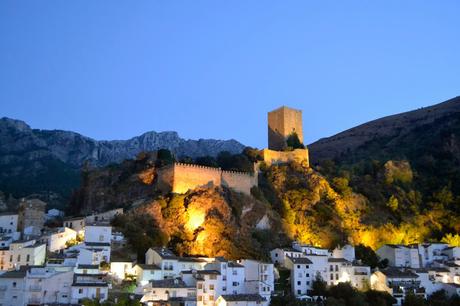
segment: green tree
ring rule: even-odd
[[[360,244],[355,247],[356,258],[360,260],[365,264],[370,266],[372,270],[373,269],[378,266],[379,262],[379,258],[372,248],[369,247],[361,244]]]
[[[327,289],[327,283],[324,281],[319,273],[317,273],[315,277],[315,279],[312,284],[312,295],[315,296],[326,296],[328,292]]]
[[[297,133],[296,132],[292,132],[287,138],[286,141],[287,147],[291,149],[304,149],[305,147],[300,141]]]
[[[155,162],[156,167],[162,167],[171,164],[175,161],[175,159],[173,155],[170,150],[164,149],[159,149],[157,153],[157,157],[156,164]]]
[[[421,306],[426,305],[424,297],[418,296],[414,295],[416,294],[410,293],[406,295],[404,301],[402,305],[405,306]]]
[[[389,199],[387,203],[387,207],[389,207],[391,211],[396,212],[398,210],[399,202],[397,198],[393,195],[389,198]]]

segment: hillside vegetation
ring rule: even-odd
[[[150,246],[169,246],[179,254],[188,255],[223,256],[234,259],[244,257],[267,258],[269,250],[275,247],[288,245],[293,240],[329,248],[348,243],[365,245],[374,249],[385,243],[413,243],[433,239],[439,240],[447,234],[458,232],[458,216],[456,199],[448,187],[444,188],[433,194],[428,202],[422,201],[423,195],[415,188],[417,177],[408,161],[388,161],[384,164],[374,163],[367,174],[366,166],[360,173],[357,169],[347,171],[327,161],[315,169],[294,162],[282,165],[266,166],[260,163],[259,188],[252,188],[252,196],[243,195],[230,189],[218,187],[200,188],[190,191],[183,195],[162,193],[156,189],[156,168],[173,161],[172,155],[162,153],[162,159],[157,159],[155,154],[142,154],[136,160],[126,161],[122,164],[99,169],[88,170],[84,173],[82,188],[73,196],[74,207],[84,211],[108,209],[115,206],[121,206],[131,210],[113,223],[123,231],[140,258]],[[254,150],[247,149],[243,154],[231,157],[226,153],[216,158],[231,168],[246,167],[248,161],[254,158]]]

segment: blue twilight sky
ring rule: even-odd
[[[150,130],[160,131],[175,130],[184,138],[235,138],[248,146],[266,147],[266,112],[284,104],[303,110],[305,143],[309,143],[372,119],[437,103],[460,94],[460,1],[388,1],[254,1],[188,1],[156,0],[140,1],[1,0],[0,5],[0,115],[24,120],[35,128],[72,130],[97,139],[126,139]]]

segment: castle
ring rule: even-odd
[[[292,150],[288,150],[287,140],[290,135],[296,134],[300,142],[303,143],[302,115],[302,111],[283,106],[268,113],[268,148],[262,150],[264,162],[268,165],[284,163],[291,161],[295,161],[309,166],[309,157],[307,148],[302,149],[298,148]]]
[[[250,195],[251,188],[258,185],[257,173],[253,174],[244,172],[230,171],[225,171],[220,168],[203,166],[194,164],[174,163],[160,169],[158,175],[158,182],[160,189],[177,193],[186,193],[188,190],[208,186],[225,186],[234,190],[240,192]]]
[[[255,170],[253,174],[245,172],[226,171],[216,167],[210,167],[193,164],[174,163],[158,170],[158,185],[160,189],[169,192],[179,193],[183,194],[192,189],[208,186],[225,186],[239,192],[249,195],[252,187],[258,186],[258,171]],[[284,106],[268,113],[268,148],[262,151],[264,162],[268,165],[286,163],[292,161],[298,162],[308,166],[309,161],[308,150],[299,148],[291,150],[288,148],[287,139],[294,133],[296,133],[300,142],[303,143],[302,119],[302,111],[293,109]]]

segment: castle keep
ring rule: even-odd
[[[292,161],[309,165],[309,160],[308,149],[296,149],[289,151],[287,149],[287,139],[291,134],[296,133],[301,143],[303,143],[302,114],[300,110],[293,109],[285,106],[279,108],[268,113],[268,149],[262,150],[264,161],[267,165],[285,163]]]
[[[302,114],[301,110],[292,109],[285,106],[279,108],[268,113],[268,149],[278,151],[282,151],[287,148],[286,140],[292,133],[296,133],[301,143],[303,143],[302,120]]]
[[[175,163],[161,168],[158,174],[158,183],[160,188],[166,191],[171,191],[175,193],[186,193],[188,190],[208,186],[225,186],[234,190],[240,192],[250,195],[250,191],[253,186],[257,186],[258,183],[257,174],[253,175],[245,172],[227,171],[217,168],[198,165],[194,164]]]

